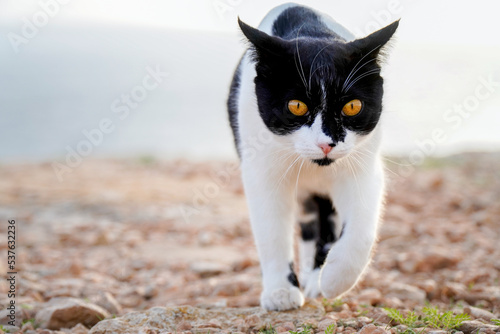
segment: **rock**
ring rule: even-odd
[[[192,329],[192,326],[190,322],[186,321],[182,321],[176,326],[177,331],[187,331]]]
[[[220,329],[211,327],[198,327],[200,328],[192,329],[191,332],[198,334],[204,334],[217,333],[221,332]]]
[[[77,324],[75,327],[71,328],[70,334],[88,334],[89,330],[89,329],[85,327],[85,326],[81,324]]]
[[[284,329],[288,331],[292,331],[296,328],[293,322],[286,322],[281,325]]]
[[[428,334],[447,334],[448,332],[444,330],[431,330],[426,333]]]
[[[446,282],[443,286],[441,290],[442,295],[443,295],[450,298],[459,299],[463,299],[463,297],[469,294],[464,284],[452,282]]]
[[[403,302],[399,298],[392,296],[388,296],[390,297],[384,297],[382,300],[382,304],[386,306],[386,307],[395,308],[403,308],[404,306]]]
[[[363,326],[361,330],[360,329],[359,334],[384,334],[388,333],[383,329],[384,328],[378,327],[372,324],[368,324],[368,325]]]
[[[361,291],[357,298],[360,304],[365,304],[373,306],[379,303],[380,303],[382,296],[381,292],[377,289],[373,288],[369,288],[371,289],[366,289]]]
[[[417,269],[416,269],[418,264],[417,255],[412,253],[401,253],[396,256],[397,265],[400,270],[404,273],[415,273]]]
[[[388,312],[384,309],[380,308],[370,308],[366,314],[367,318],[373,319],[373,323],[376,324],[387,324],[391,322],[391,317],[390,319],[387,315]]]
[[[465,334],[474,334],[478,332],[479,330],[484,329],[490,329],[496,332],[500,330],[500,326],[495,326],[491,324],[487,324],[482,322],[478,320],[472,320],[468,321],[465,321],[457,328]]]
[[[341,319],[349,319],[353,317],[353,312],[347,309],[344,309],[336,314],[337,317]]]
[[[2,324],[3,328],[5,331],[5,333],[19,333],[20,329],[18,326],[15,326]]]
[[[282,326],[277,326],[275,327],[274,328],[276,333],[289,333],[291,332]]]
[[[259,327],[261,323],[261,320],[259,316],[254,314],[250,316],[245,319],[245,323],[250,327]]]
[[[236,261],[232,266],[232,270],[236,272],[242,271],[250,267],[258,265],[258,262],[255,260],[249,257],[247,257],[242,260]]]
[[[204,278],[218,275],[229,270],[225,265],[215,262],[203,261],[199,261],[191,264],[190,269],[201,277]]]
[[[11,315],[10,310],[6,309],[1,310],[0,313],[0,324],[6,324],[10,321],[14,320],[10,318],[10,316],[14,317],[14,314]],[[22,320],[26,319],[24,318],[22,310],[19,308],[17,308],[15,314],[15,320],[14,324],[17,326],[21,326],[22,324]]]
[[[426,296],[426,292],[414,286],[409,285],[401,283],[393,283],[389,286],[389,290],[388,297],[395,297],[401,300],[413,301],[414,302],[421,303],[425,302]]]
[[[247,281],[243,280],[236,280],[232,279],[231,281],[221,282],[216,285],[213,290],[213,295],[222,296],[238,296],[247,291],[251,289],[251,283]]]
[[[198,242],[200,246],[209,246],[213,244],[214,242],[214,237],[212,233],[207,231],[200,231],[198,235]]]
[[[145,311],[128,313],[123,316],[99,322],[90,330],[90,334],[135,334],[146,330],[156,330],[160,333],[175,332],[181,323],[187,321],[193,327],[189,331],[193,333],[220,333],[258,331],[270,324],[282,324],[283,328],[291,327],[296,319],[318,319],[323,316],[323,310],[320,303],[309,301],[300,309],[283,312],[268,312],[259,307],[243,308],[216,308],[204,309],[190,306],[170,307],[155,307]]]
[[[495,332],[493,329],[487,328],[482,328],[480,329],[479,329],[477,333],[493,334],[497,334],[499,332]]]
[[[30,321],[26,322],[21,328],[21,330],[23,333],[29,330],[34,330],[33,323]]]
[[[282,323],[273,325],[274,328],[277,333],[283,333],[293,331],[295,330],[295,324],[294,326],[293,322],[284,322],[286,323]]]
[[[246,323],[244,319],[240,318],[237,318],[237,319],[233,321],[233,323],[237,330],[241,332],[245,332],[246,333],[248,331],[249,327]]]
[[[363,316],[359,316],[358,318],[357,316],[357,320],[360,325],[361,325],[360,327],[364,326],[373,322],[373,319],[371,319],[367,317]]]
[[[398,325],[392,328],[397,332],[395,333],[404,333],[408,330],[408,326],[400,324],[401,325]]]
[[[422,253],[412,252],[406,253],[402,253],[397,256],[397,265],[400,270],[405,273],[428,272],[433,272],[437,270],[454,266],[464,258],[461,255],[438,247],[433,247]]]
[[[86,326],[90,327],[94,325],[104,318],[109,317],[109,313],[101,307],[94,304],[86,302],[82,300],[74,298],[53,298],[48,302],[41,306],[41,310],[36,315],[36,321],[40,326],[42,328],[57,330],[61,328],[71,328],[80,323]]]
[[[464,312],[474,317],[475,318],[480,318],[487,321],[491,321],[491,319],[495,318],[495,315],[489,311],[474,307],[470,306],[464,308]]]
[[[117,299],[119,304],[123,307],[128,308],[136,308],[143,302],[143,298],[136,289],[126,289],[128,290],[121,291],[119,295],[117,295]]]
[[[202,328],[218,328],[218,329],[222,328],[222,325],[220,321],[216,319],[212,319],[206,323],[199,326],[197,327]]]
[[[462,260],[462,256],[456,252],[451,252],[447,249],[439,248],[432,248],[425,253],[418,263],[415,269],[419,272],[433,272],[440,269],[451,267],[455,265]]]
[[[137,290],[138,294],[142,296],[144,299],[148,300],[158,295],[158,291],[155,285],[148,285],[146,286],[141,286],[137,288]]]
[[[431,279],[425,279],[427,280],[417,282],[418,287],[425,291],[427,294],[431,294],[435,292],[437,289],[437,282]]]
[[[80,276],[83,271],[83,267],[82,263],[80,259],[74,259],[69,266],[68,270],[72,275],[76,277]]]
[[[335,325],[335,326],[331,328],[336,328],[336,322],[335,320],[331,319],[324,319],[318,323],[318,330],[321,331],[325,331],[326,329],[327,328],[332,325]],[[335,333],[335,330],[332,332]]]
[[[302,324],[308,326],[312,328],[317,328],[318,324],[318,321],[314,319],[306,319],[308,320],[304,320],[303,319]]]
[[[347,327],[341,332],[344,334],[349,334],[357,332],[355,331],[357,330],[351,327]]]
[[[343,323],[344,327],[348,328],[349,327],[357,329],[359,329],[363,326],[360,326],[360,325],[356,319],[350,319],[343,321]]]
[[[117,315],[121,313],[122,312],[122,308],[121,306],[111,293],[107,292],[92,296],[89,298],[91,302],[103,308],[108,311],[111,315]]]

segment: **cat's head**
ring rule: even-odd
[[[244,34],[252,44],[253,54],[257,75],[255,79],[257,101],[261,118],[269,130],[278,136],[279,140],[302,157],[323,166],[346,156],[370,134],[377,125],[382,111],[383,80],[380,75],[381,51],[397,29],[399,21],[377,31],[366,37],[349,42],[334,37],[320,38],[301,36],[299,31],[295,39],[285,39],[267,34],[246,24],[240,20],[239,24]]]

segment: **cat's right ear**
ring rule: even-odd
[[[255,48],[258,57],[265,55],[269,55],[282,56],[285,54],[288,47],[286,41],[276,36],[271,36],[257,29],[250,26],[245,23],[238,17],[238,23],[242,32],[245,36],[252,44]]]

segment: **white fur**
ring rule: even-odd
[[[338,225],[345,224],[342,237],[333,245],[321,270],[313,270],[305,258],[311,255],[310,245],[302,244],[304,260],[300,273],[301,279],[306,279],[306,296],[315,297],[321,291],[325,297],[336,297],[348,291],[356,282],[369,262],[371,250],[375,239],[383,191],[383,172],[378,152],[380,137],[378,126],[369,136],[360,136],[348,130],[344,141],[337,144],[328,155],[336,163],[322,167],[312,163],[310,159],[322,159],[324,154],[317,144],[332,142],[321,130],[321,118],[317,117],[311,127],[303,127],[288,136],[278,136],[271,133],[262,121],[257,108],[254,83],[255,67],[247,53],[244,58],[241,69],[241,81],[238,105],[238,118],[240,141],[240,148],[246,147],[257,138],[267,137],[265,145],[254,145],[252,149],[258,148],[256,154],[248,154],[242,149],[242,176],[248,203],[252,228],[260,260],[263,278],[263,291],[261,297],[261,306],[268,310],[284,310],[300,307],[304,301],[302,293],[288,281],[289,265],[293,260],[293,232],[297,209],[297,198],[314,192],[331,196],[338,214]],[[283,9],[271,11],[259,27],[264,31],[269,32],[271,24]],[[282,8],[289,8],[289,3]]]
[[[321,294],[320,286],[320,282],[319,277],[320,279],[321,269],[319,268],[315,268],[310,274],[307,279],[304,283],[301,282],[304,288],[304,293],[306,297],[310,298],[314,298]]]
[[[299,255],[300,269],[299,280],[302,285],[306,285],[310,275],[314,269],[314,262],[316,250],[316,240],[309,240],[307,241],[301,240],[299,246]]]

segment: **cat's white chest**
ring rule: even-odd
[[[330,194],[332,190],[332,186],[334,182],[335,175],[333,167],[319,167],[312,164],[308,163],[308,165],[297,171],[298,176],[297,189],[298,193],[306,193],[311,194],[326,195]]]

